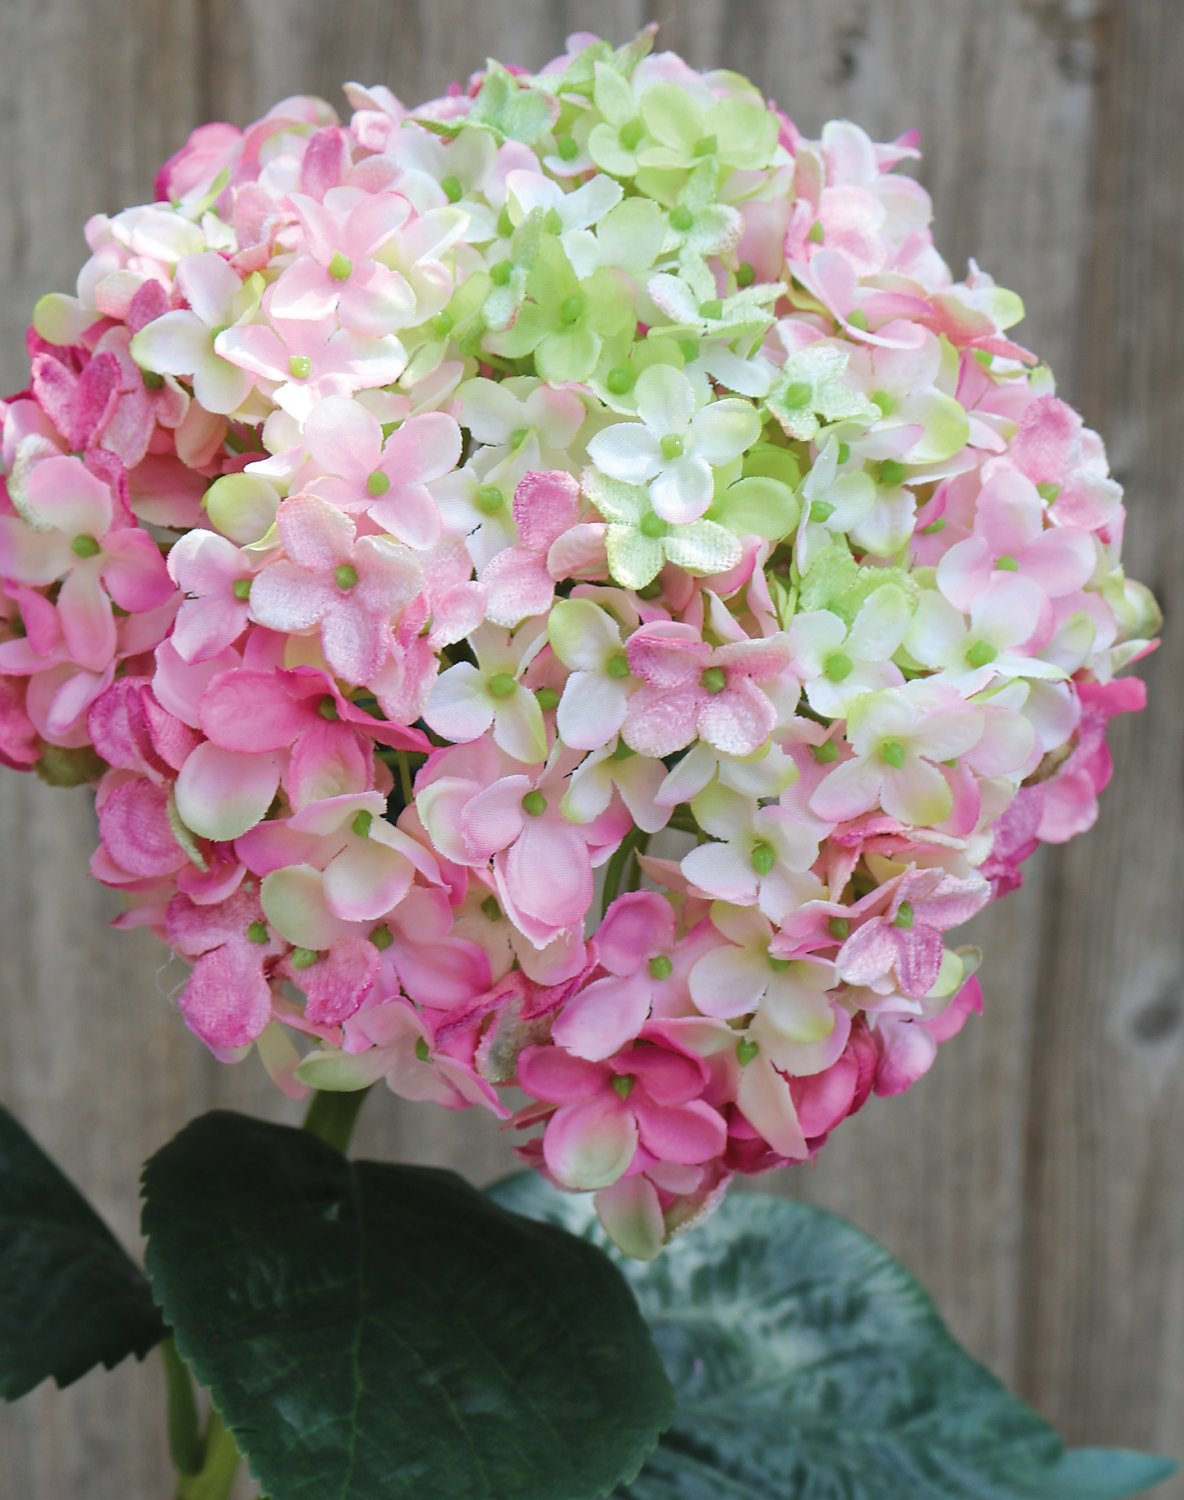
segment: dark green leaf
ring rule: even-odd
[[[672,1393],[629,1288],[610,1261],[586,1242],[503,1210],[453,1175],[430,1169],[351,1161],[307,1133],[217,1111],[194,1122],[147,1164],[144,1182],[149,1274],[181,1351],[212,1395],[268,1496],[282,1500],[592,1500],[634,1474],[672,1412]]]
[[[6,1111],[0,1108],[0,1398],[14,1400],[51,1376],[64,1387],[98,1364],[111,1368],[132,1353],[141,1358],[164,1334],[146,1279],[77,1190]]]
[[[840,1219],[815,1208],[765,1195],[733,1193],[714,1216],[647,1265],[620,1261],[650,1324],[679,1398],[675,1422],[636,1480],[617,1492],[630,1500],[1111,1500],[1139,1492],[1172,1472],[1175,1465],[1148,1456],[1101,1449],[1067,1453],[1055,1432],[956,1345],[917,1282],[870,1239]],[[609,1249],[585,1199],[556,1193],[533,1173],[499,1184],[493,1195],[506,1207],[561,1225]]]

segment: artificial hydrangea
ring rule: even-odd
[[[1027,855],[1088,828],[1109,772],[1106,721],[1143,704],[1139,683],[1115,675],[1153,645],[1155,604],[1120,568],[1123,504],[1099,439],[1055,393],[1051,372],[1011,336],[1022,305],[976,267],[956,282],[932,245],[927,193],[895,168],[918,156],[912,136],[879,146],[854,124],[832,121],[814,142],[733,72],[696,72],[645,34],[621,50],[582,34],[536,76],[494,65],[440,99],[408,110],[386,88],[349,85],[346,124],[322,100],[290,97],[246,129],[204,125],[162,169],[154,203],[91,219],[76,294],[43,297],[33,316],[30,387],[4,403],[0,503],[0,759],[58,782],[96,782],[99,837],[92,873],[128,898],[121,926],[150,926],[192,967],[176,999],[187,1026],[226,1062],[257,1051],[282,1088],[358,1089],[383,1078],[402,1097],[488,1111],[524,1133],[521,1152],[564,1188],[592,1192],[610,1234],[643,1257],[713,1204],[731,1176],[806,1160],[867,1098],[907,1089],[980,1003],[974,950],[952,945],[951,931],[1016,884]]]

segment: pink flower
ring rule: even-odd
[[[939,869],[911,869],[899,878],[891,892],[886,909],[862,922],[845,941],[835,960],[837,974],[846,982],[858,986],[877,986],[882,982],[893,983],[900,993],[913,999],[925,996],[937,982],[944,952],[942,933],[967,921],[985,906],[991,897],[990,884],[980,877],[959,878]],[[886,887],[881,887],[875,896],[882,897]]]
[[[558,471],[526,473],[515,490],[513,512],[520,542],[498,553],[481,571],[480,580],[487,593],[487,618],[495,624],[513,627],[529,616],[547,614],[554,598],[555,581],[578,573],[581,559],[563,553],[564,538],[575,528],[579,509],[579,485],[571,475]]]
[[[580,1059],[556,1047],[528,1047],[518,1058],[518,1082],[533,1098],[558,1106],[547,1122],[542,1144],[547,1168],[562,1186],[573,1189],[601,1189],[615,1182],[636,1165],[642,1168],[656,1162],[702,1164],[723,1152],[727,1132],[722,1116],[701,1098],[710,1074],[704,1060],[675,1042],[660,1026],[650,1026],[628,1047],[601,1063]]]
[[[225,900],[209,905],[199,904],[180,894],[169,903],[165,933],[172,948],[195,963],[190,977],[177,1002],[188,1027],[214,1050],[228,1051],[247,1045],[261,1034],[271,1019],[272,997],[266,970],[284,947],[266,928],[256,892],[241,887]]]
[[[394,193],[372,194],[350,187],[330,187],[320,203],[300,192],[289,196],[303,228],[302,252],[280,275],[271,294],[271,313],[275,318],[321,320],[335,315],[345,329],[368,338],[381,338],[414,320],[415,295],[403,276],[376,258],[407,221],[412,208],[406,199]]]
[[[194,529],[176,540],[168,556],[168,572],[186,596],[177,615],[171,639],[178,654],[187,662],[201,662],[214,657],[236,641],[248,624],[249,613],[248,601],[252,579],[262,560],[214,532]]]
[[[641,627],[630,639],[625,650],[631,672],[643,682],[630,699],[623,727],[624,740],[636,752],[655,757],[667,756],[701,738],[718,749],[739,756],[753,753],[768,740],[777,720],[773,703],[757,684],[776,678],[789,664],[789,646],[784,636],[731,642],[712,649],[691,625],[661,622]]]
[[[437,411],[409,417],[384,443],[382,426],[375,417],[355,402],[341,397],[329,397],[316,406],[305,423],[303,435],[308,455],[322,473],[307,483],[309,491],[347,513],[367,512],[374,524],[413,548],[428,549],[439,540],[441,526],[436,504],[428,485],[454,469],[461,455],[461,432],[452,416]]]
[[[0,576],[36,587],[61,582],[57,603],[64,641],[74,662],[92,671],[102,671],[115,654],[117,643],[112,601],[128,612],[149,611],[164,603],[174,591],[163,558],[150,536],[137,528],[117,523],[112,491],[74,456],[54,456],[41,459],[28,470],[18,496],[21,517],[0,515]]]
[[[298,494],[280,504],[276,525],[287,556],[271,563],[256,576],[250,589],[250,612],[254,621],[278,632],[304,634],[318,627],[326,660],[335,675],[354,683],[365,683],[379,671],[389,655],[393,622],[421,585],[422,574],[413,554],[389,538],[368,536],[357,539],[354,523],[334,507],[310,494]]]

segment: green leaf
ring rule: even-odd
[[[621,1500],[992,1500],[1116,1500],[1158,1482],[1175,1468],[1165,1460],[1117,1451],[1066,1451],[1055,1432],[955,1343],[918,1283],[878,1245],[844,1221],[813,1207],[764,1195],[733,1193],[714,1215],[646,1266],[618,1259],[650,1323],[679,1398],[676,1420],[636,1480],[617,1490]],[[495,1187],[494,1198],[508,1208],[559,1224],[612,1251],[585,1198],[559,1194],[534,1174],[524,1174]]]
[[[610,1261],[586,1242],[503,1210],[452,1174],[425,1168],[350,1161],[308,1133],[217,1111],[193,1122],[149,1162],[143,1175],[149,1274],[182,1353],[212,1396],[270,1500],[383,1500],[557,1500],[591,1500],[634,1475],[672,1412],[672,1393],[629,1288]]]
[[[463,119],[463,125],[484,127],[500,138],[533,144],[549,133],[558,118],[559,101],[539,90],[523,85],[501,65],[491,60],[488,64],[485,78],[468,114]]]
[[[7,1112],[0,1108],[0,1397],[12,1401],[50,1377],[64,1387],[98,1365],[112,1368],[131,1353],[142,1358],[165,1333],[145,1278],[76,1189]]]

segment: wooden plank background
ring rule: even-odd
[[[932,1291],[958,1336],[1074,1440],[1184,1452],[1184,1020],[1182,624],[1174,581],[1184,572],[1184,529],[1177,494],[1184,463],[1184,221],[1179,143],[1184,137],[1184,32],[1174,0],[589,0],[4,0],[0,10],[0,367],[4,390],[23,382],[22,327],[39,291],[72,286],[87,214],[147,199],[156,165],[207,117],[245,122],[288,93],[312,90],[340,104],[341,81],[387,82],[407,101],[428,97],[493,54],[538,65],[579,25],[622,40],[656,16],[665,42],[698,63],[746,71],[808,130],[846,114],[883,139],[919,123],[927,152],[921,173],[936,197],[938,241],[955,268],[973,255],[1027,300],[1026,341],[1052,358],[1064,392],[1104,434],[1130,502],[1129,570],[1154,586],[1169,612],[1165,648],[1151,664],[1152,712],[1114,734],[1119,770],[1091,837],[1039,859],[1025,890],[985,919],[987,1010],[907,1099],[872,1105],[828,1146],[821,1163],[771,1184],[843,1212],[895,1250]],[[218,1103],[284,1119],[292,1114],[252,1065],[227,1070],[206,1058],[166,1002],[181,975],[151,939],[106,931],[116,902],[85,874],[95,834],[87,797],[0,775],[0,1095],[89,1191],[129,1246],[136,1244],[138,1162],[192,1115]],[[46,1388],[0,1414],[0,1495],[38,1500],[162,1500],[170,1493],[155,1362],[87,1378],[64,1394]],[[380,1100],[371,1101],[358,1140],[366,1153],[449,1164],[486,1181],[510,1164],[509,1147],[488,1122]],[[1184,1500],[1179,1479],[1158,1491],[1164,1500]]]

